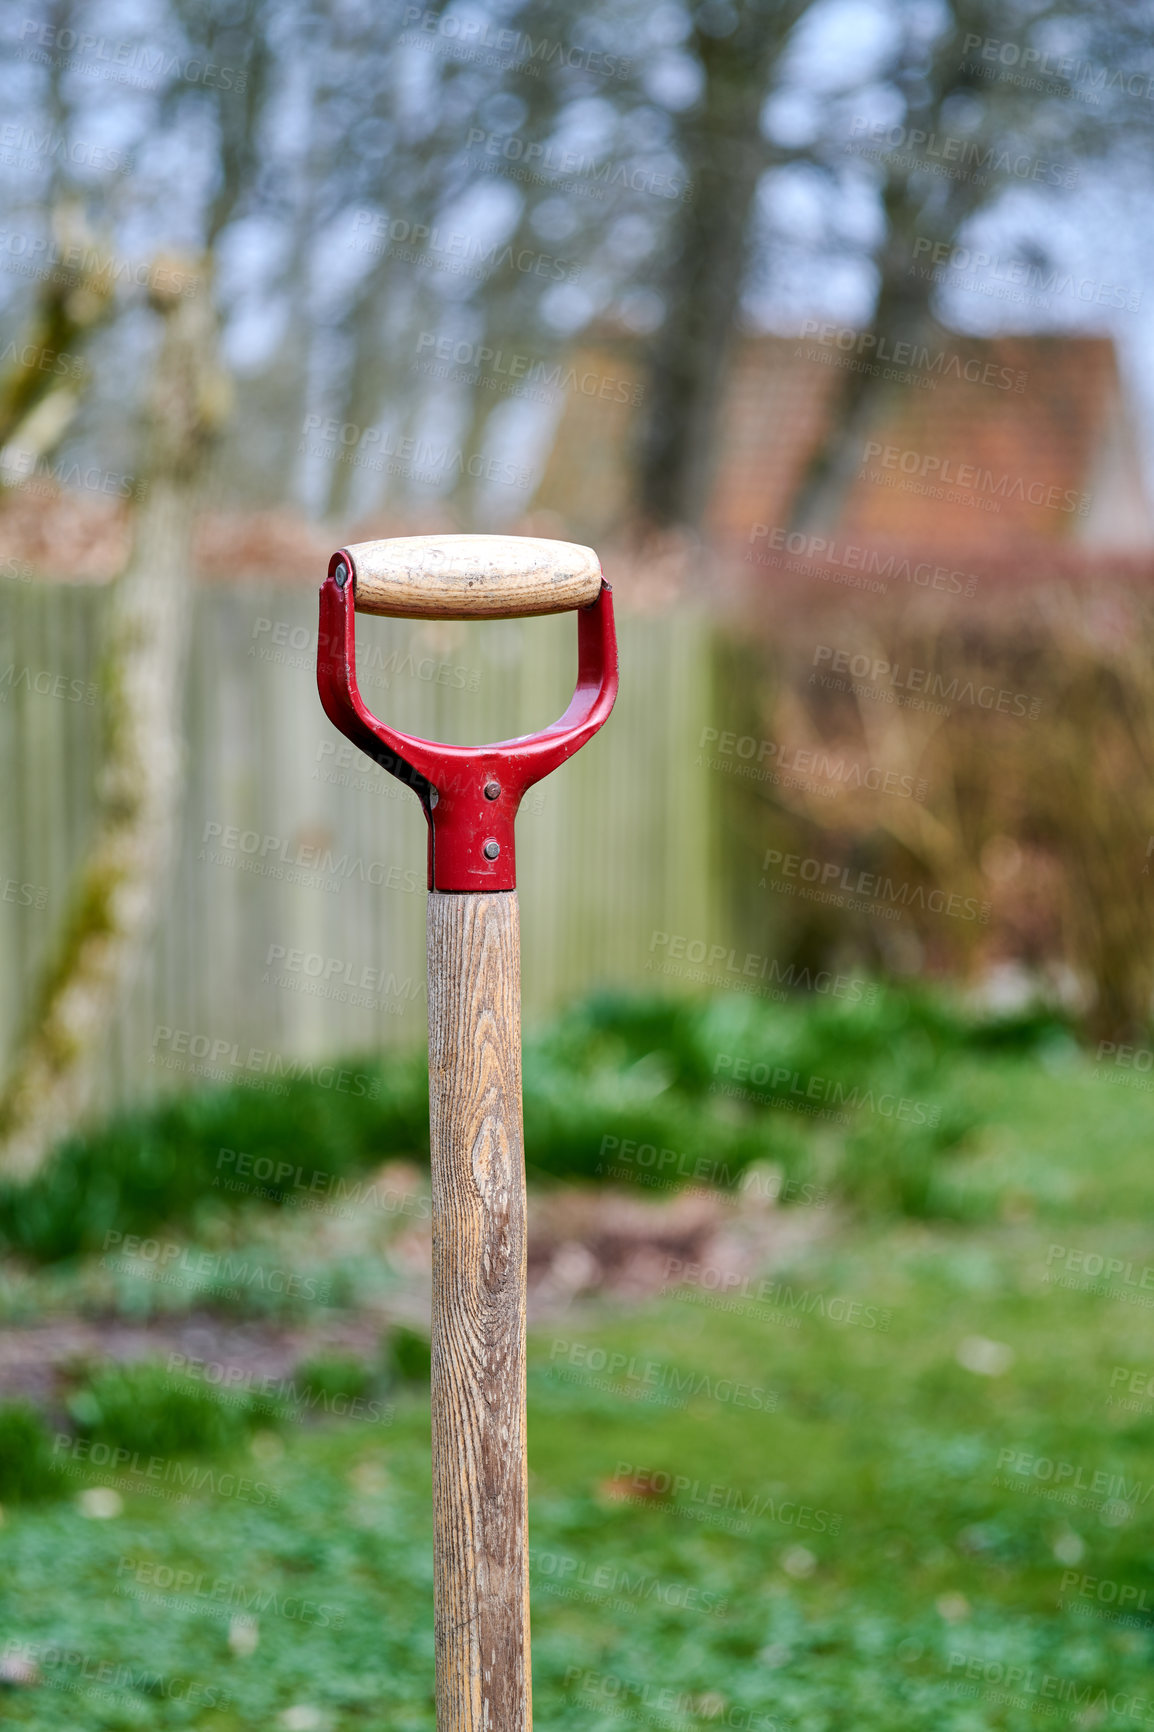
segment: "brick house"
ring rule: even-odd
[[[839,370],[853,366],[882,376],[835,518],[822,526],[847,541],[902,545],[981,558],[1045,549],[1052,556],[1110,549],[1136,554],[1154,549],[1154,518],[1145,489],[1139,447],[1111,338],[1050,336],[951,339],[944,347],[900,345],[894,355],[874,360],[862,334],[817,327],[805,338],[750,337],[735,346],[726,403],[720,417],[706,532],[717,549],[737,555],[749,546],[756,526],[784,534],[790,527],[791,503],[835,411]],[[640,411],[625,404],[574,395],[566,401],[536,500],[582,539],[603,540],[627,517],[630,449]],[[593,344],[581,355],[585,366],[621,376],[628,363],[621,344]]]

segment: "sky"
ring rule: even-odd
[[[767,171],[759,190],[756,241],[742,311],[747,328],[793,334],[812,318],[853,326],[868,321],[877,285],[869,251],[880,236],[882,169],[864,153],[870,127],[894,127],[894,149],[902,149],[900,97],[884,75],[900,12],[929,38],[942,18],[933,0],[826,0],[808,10],[787,54],[781,88],[764,103],[761,129],[778,146],[829,152],[830,140],[862,139],[862,149],[839,143],[838,179],[803,161]],[[1072,157],[1073,185],[1014,184],[962,230],[963,253],[938,291],[937,309],[947,326],[972,334],[1063,331],[1113,336],[1154,498],[1154,233],[1149,156],[1154,93],[1137,80],[1132,147],[1124,143],[1108,167]],[[192,245],[209,188],[202,119],[187,104],[177,125],[155,125],[157,49],[179,52],[179,39],[155,0],[103,0],[84,12],[92,44],[70,56],[65,85],[76,100],[72,155],[75,181],[91,190],[123,257],[151,257],[161,245]],[[19,0],[3,32],[10,50],[0,61],[0,313],[6,341],[19,336],[28,296],[18,237],[41,231],[52,155],[41,146],[45,14]],[[221,246],[220,286],[230,312],[226,356],[241,378],[259,375],[284,341],[289,303],[280,289],[289,231],[271,207],[232,226]],[[688,22],[681,6],[642,7],[641,78],[654,113],[682,110],[695,99],[701,74],[683,46]],[[641,331],[660,317],[660,302],[645,288],[622,297],[609,267],[600,266],[586,285],[559,285],[542,301],[542,315],[559,335],[573,334],[611,305]],[[480,176],[445,219],[491,239],[512,231],[522,198],[514,184]],[[364,262],[329,229],[317,234],[310,292],[321,323],[339,306]],[[290,57],[271,119],[278,163],[305,149],[310,122],[307,66]],[[567,105],[556,136],[557,144],[596,156],[612,136],[614,109],[595,91]],[[403,61],[397,108],[418,117],[428,98],[431,56],[414,51]],[[503,437],[533,450],[547,437],[548,415],[507,404]],[[617,262],[643,255],[654,228],[647,211],[631,212],[613,232]],[[1024,244],[1061,286],[1022,294],[1007,281]],[[1052,154],[1063,162],[1060,132],[1065,111],[1072,124],[1085,109],[1086,89],[1061,102],[1048,97],[1058,129]],[[538,220],[554,224],[559,249],[570,217],[561,199]],[[119,55],[135,84],[126,86],[100,74]],[[950,119],[961,137],[977,119],[961,105]],[[444,284],[446,324],[462,285]],[[1055,24],[1054,52],[1071,45]],[[502,111],[497,119],[512,129],[518,115]]]

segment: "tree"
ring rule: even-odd
[[[699,72],[700,95],[674,119],[675,141],[694,189],[693,201],[679,208],[652,279],[664,305],[664,320],[644,348],[650,410],[639,452],[635,490],[641,519],[650,525],[699,527],[709,490],[710,460],[742,298],[754,279],[772,282],[778,236],[762,221],[758,196],[773,172],[806,165],[824,180],[828,194],[855,185],[856,201],[877,199],[878,241],[864,249],[860,234],[838,240],[832,216],[825,256],[848,256],[876,276],[875,303],[867,328],[878,341],[949,341],[938,319],[935,282],[910,270],[915,238],[949,242],[1015,183],[1014,159],[1107,160],[1126,148],[1126,122],[1136,122],[1108,90],[1101,105],[1078,105],[1061,83],[1040,95],[1016,80],[981,77],[985,62],[966,43],[994,40],[1030,47],[1056,28],[1064,31],[1067,56],[1098,54],[1104,66],[1123,64],[1141,35],[1131,6],[1112,0],[1092,12],[1078,3],[1035,8],[993,0],[957,0],[942,10],[895,3],[889,13],[893,44],[872,64],[846,60],[843,76],[821,90],[809,88],[790,49],[803,22],[812,34],[827,28],[818,5],[704,0],[693,6],[687,48]],[[813,454],[795,497],[796,528],[835,519],[855,471],[862,438],[890,385],[875,372],[839,368],[828,408],[829,436]],[[767,99],[792,89],[805,89],[820,117],[813,144],[779,144],[760,124]],[[906,143],[876,152],[862,185],[863,164],[854,147],[854,121],[888,112]],[[977,150],[981,169],[949,176],[916,142],[951,137]],[[838,44],[822,37],[828,53],[836,57]]]
[[[215,359],[214,320],[206,272],[176,268],[155,273],[180,287],[153,290],[152,303],[163,325],[143,443],[149,456],[130,558],[110,597],[103,685],[107,732],[96,833],[79,875],[62,935],[33,1006],[27,1033],[0,1101],[0,1170],[7,1179],[28,1180],[85,1106],[109,1021],[127,986],[154,919],[171,845],[181,782],[183,668],[189,632],[192,524],[201,496],[209,455],[227,408],[227,393]]]
[[[877,279],[876,299],[866,333],[872,340],[868,352],[890,352],[897,343],[944,345],[954,339],[936,313],[937,289],[931,272],[912,267],[917,243],[954,243],[972,218],[992,205],[1014,181],[1008,165],[1016,159],[1047,166],[1055,159],[1091,158],[1117,145],[1119,115],[1116,105],[1078,110],[1061,88],[1041,97],[1017,82],[982,79],[989,66],[973,42],[1028,46],[1037,28],[1062,22],[1078,34],[1085,56],[1096,46],[1108,56],[1117,51],[1123,19],[1115,0],[1108,0],[1095,18],[1078,6],[1050,6],[1041,13],[1006,7],[1001,0],[957,0],[927,32],[915,13],[901,30],[880,79],[901,108],[896,148],[878,152],[883,225],[873,261]],[[826,438],[813,450],[792,503],[792,528],[806,532],[835,524],[855,479],[864,442],[892,394],[904,388],[884,379],[884,369],[838,369],[828,405]],[[958,140],[969,148],[956,173],[940,174],[941,164],[910,141],[920,136],[928,141]],[[814,155],[832,177],[842,171],[845,115],[830,127],[827,147]]]
[[[701,71],[701,92],[678,126],[678,142],[693,197],[680,207],[668,238],[661,276],[665,317],[648,350],[649,406],[638,466],[638,508],[643,523],[656,527],[699,523],[709,489],[714,427],[726,379],[728,359],[750,252],[752,211],[760,179],[773,154],[760,129],[760,114],[775,65],[804,4],[753,0],[722,6],[707,0],[693,8],[689,48]]]

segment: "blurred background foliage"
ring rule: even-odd
[[[33,414],[53,423],[51,439],[97,442],[105,464],[139,462],[130,403],[146,386],[157,333],[133,277],[142,265],[208,260],[225,353],[238,384],[218,487],[230,503],[299,503],[323,517],[411,503],[411,484],[337,459],[298,461],[305,415],[404,436],[451,432],[466,453],[500,451],[541,438],[532,403],[494,402],[491,381],[427,376],[422,335],[558,357],[591,328],[633,334],[644,371],[646,416],[634,450],[633,512],[645,523],[699,525],[706,502],[712,439],[734,337],[744,330],[794,330],[803,317],[838,316],[893,342],[941,333],[947,314],[933,279],[909,269],[912,243],[995,233],[1005,259],[1069,267],[1095,248],[1094,224],[1144,185],[1152,119],[1138,99],[1148,20],[1136,5],[703,3],[573,8],[550,1],[500,8],[154,2],[138,15],[65,1],[19,27],[5,78],[21,115],[23,159],[6,192],[9,234],[5,313],[57,351],[84,355],[86,392],[14,357],[1,390],[6,441],[23,446]],[[874,397],[893,388],[863,369],[843,371],[832,439],[798,489],[797,522],[824,517]],[[1054,71],[1032,88],[993,73],[1017,61],[973,51],[974,39],[1014,45]],[[447,474],[440,490],[470,520],[502,511],[497,489]],[[860,152],[875,125],[940,147]],[[39,262],[49,236],[60,258],[60,277],[38,285],[18,261]],[[950,176],[936,159],[951,138],[982,171]],[[482,264],[476,273],[433,268],[456,236],[451,259]],[[1071,188],[1079,233],[1054,220]],[[1085,318],[1058,302],[1058,325]]]
[[[901,925],[839,907],[777,902],[791,955],[814,968],[828,963],[980,984],[995,998],[1039,997],[1073,1016],[1091,1037],[1125,1039],[1148,1026],[1154,968],[1149,844],[1154,828],[1150,749],[1153,693],[1146,650],[1154,627],[1147,586],[1133,581],[1078,583],[1059,571],[1031,586],[990,587],[959,610],[934,597],[874,600],[865,631],[837,599],[778,609],[758,634],[720,646],[716,688],[725,723],[750,754],[764,742],[788,742],[787,758],[813,772],[759,779],[731,750],[731,775],[717,777],[731,894],[751,937],[767,919],[764,859],[769,847],[837,865],[834,887],[866,873],[908,889]],[[849,643],[880,672],[865,698],[813,684],[815,646]],[[900,680],[924,669],[923,688],[973,694],[944,715],[901,707],[887,668]],[[952,893],[957,917],[940,914]]]
[[[738,1189],[751,1163],[772,1160],[787,1180],[834,1190],[846,1203],[884,1212],[951,1215],[947,1158],[976,1122],[951,1078],[962,1055],[998,1049],[1028,1053],[1071,1038],[1064,1022],[1041,1011],[972,1023],[920,993],[887,991],[865,1006],[820,997],[775,1006],[741,997],[698,1000],[603,998],[579,1004],[525,1045],[524,1081],[527,1163],[534,1179],[595,1180],[615,1165],[612,1138],[658,1152],[651,1176],[667,1188],[669,1176]],[[258,1212],[271,1203],[297,1203],[318,1174],[314,1195],[364,1200],[364,1176],[388,1160],[428,1162],[427,1079],[423,1055],[410,1058],[361,1061],[370,1086],[357,1097],[298,1080],[274,1096],[243,1087],[187,1094],[73,1137],[33,1187],[13,1186],[0,1198],[0,1230],[9,1248],[46,1262],[99,1251],[111,1230],[144,1236],[245,1204],[224,1187],[237,1174],[236,1151],[243,1150]],[[823,1084],[810,1098],[852,1126],[827,1172],[796,1123],[796,1079]],[[743,1061],[757,1079],[734,1097],[719,1092]],[[896,1101],[918,1103],[918,1117],[896,1118]],[[659,1164],[661,1150],[679,1158]]]

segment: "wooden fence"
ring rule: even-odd
[[[425,824],[413,795],[345,743],[322,714],[315,688],[316,593],[267,585],[205,588],[198,595],[187,694],[187,757],[179,838],[159,924],[129,1001],[111,1029],[99,1104],[142,1098],[172,1079],[239,1077],[272,1065],[424,1039]],[[598,983],[642,984],[655,929],[703,936],[717,932],[708,781],[694,765],[701,728],[710,721],[710,631],[703,618],[685,611],[662,618],[621,619],[621,694],[611,723],[581,754],[527,796],[518,824],[524,999],[529,1020]],[[0,1059],[10,1060],[36,978],[50,952],[93,821],[100,750],[100,628],[105,594],[95,587],[8,583],[0,600],[0,775],[8,795],[0,842]],[[400,727],[434,738],[483,741],[527,732],[554,720],[569,699],[575,662],[575,623],[565,617],[489,624],[360,620],[360,680],[367,703]]]

